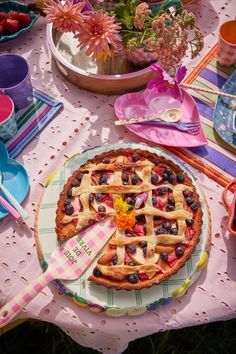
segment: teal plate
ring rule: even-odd
[[[25,13],[29,15],[31,19],[31,21],[30,25],[24,28],[22,28],[18,31],[12,34],[0,35],[0,43],[3,42],[16,38],[30,29],[38,17],[39,16],[36,16],[34,12],[29,9],[26,5],[16,1],[8,1],[4,2],[0,2],[0,12],[4,12],[8,13],[11,11],[15,11]]]
[[[22,203],[28,193],[29,189],[29,178],[27,173],[24,167],[17,161],[8,157],[8,153],[4,144],[0,139],[0,169],[2,173],[3,177],[2,183],[14,197],[19,203]],[[0,220],[10,214],[0,203]],[[0,189],[0,195],[7,199],[2,191]]]
[[[236,100],[228,97],[219,96],[216,105],[214,113],[214,127],[220,137],[233,148],[236,149],[236,135],[233,130],[234,130],[234,126],[236,117]],[[236,69],[224,84],[221,90],[224,92],[234,95],[236,95]]]

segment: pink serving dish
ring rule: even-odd
[[[199,122],[200,120],[198,108],[191,95],[183,90],[183,101],[180,102],[165,94],[156,96],[151,98],[147,106],[144,96],[147,97],[147,95],[141,92],[124,94],[116,100],[114,107],[116,115],[120,120],[143,116],[149,116],[154,114],[161,115],[165,110],[173,108],[180,109],[182,112],[181,122]],[[168,127],[157,127],[148,125],[136,124],[129,124],[125,127],[142,138],[159,144],[180,147],[194,147],[206,145],[207,141],[201,125],[198,133],[194,135]]]

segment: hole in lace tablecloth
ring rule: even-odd
[[[50,310],[49,309],[45,309],[44,312],[47,316],[50,312]]]
[[[19,263],[20,268],[21,267],[25,267],[26,263],[25,260],[21,260]]]
[[[102,326],[105,326],[107,324],[106,320],[101,320],[101,322],[100,322]]]
[[[9,279],[5,279],[4,282],[4,283],[6,286],[10,286],[12,282],[11,283],[11,279],[7,278]]]
[[[3,268],[8,269],[9,267],[9,265],[4,262],[1,263],[1,264]]]

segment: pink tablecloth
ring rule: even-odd
[[[42,272],[36,252],[34,236],[34,220],[35,208],[43,191],[45,182],[51,173],[59,168],[68,157],[89,147],[109,143],[141,141],[123,127],[114,127],[114,116],[113,105],[116,97],[99,95],[80,90],[64,80],[52,64],[45,36],[45,19],[39,19],[28,34],[21,37],[21,41],[11,41],[0,46],[0,52],[11,52],[21,54],[30,64],[32,80],[35,87],[64,102],[64,109],[23,151],[17,159],[24,164],[30,176],[31,190],[24,205],[31,216],[25,225],[19,225],[10,217],[3,219],[0,223],[0,304],[4,304]],[[236,317],[236,240],[231,238],[225,230],[226,213],[221,202],[222,188],[202,173],[193,171],[198,176],[210,207],[213,222],[212,243],[209,262],[196,282],[183,297],[175,300],[170,304],[161,307],[154,312],[135,317],[111,318],[103,314],[95,314],[87,309],[80,308],[63,295],[59,294],[58,290],[53,284],[44,289],[23,311],[17,318],[35,318],[54,323],[60,327],[77,342],[105,353],[121,353],[132,340],[155,332],[201,324]],[[219,24],[233,16],[235,11],[234,0],[229,0],[226,5],[224,0],[201,0],[199,7],[198,17],[200,26],[204,31],[206,38],[206,45],[202,54],[203,56],[216,41],[216,35]],[[185,62],[190,69],[196,65],[197,60]]]

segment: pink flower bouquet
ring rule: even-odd
[[[151,60],[158,61],[161,67],[168,71],[180,63],[189,48],[193,57],[196,56],[203,47],[203,36],[199,29],[195,26],[195,16],[183,9],[179,0],[168,0],[160,5],[155,6],[139,0],[106,1],[98,0],[92,2],[80,0],[66,0],[62,2],[59,0],[47,0],[43,10],[45,12],[47,21],[52,22],[54,27],[61,32],[72,32],[78,41],[78,46],[85,50],[86,54],[95,60],[105,59],[109,56],[114,56],[122,53],[127,55],[128,59],[132,57],[131,53],[140,53],[141,49],[144,57],[146,52]],[[190,31],[194,34],[192,39],[188,39]]]

